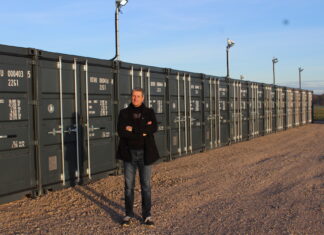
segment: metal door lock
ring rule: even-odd
[[[4,139],[15,138],[18,136],[16,135],[0,135],[0,139]]]
[[[53,127],[52,131],[48,132],[48,134],[55,136],[57,135],[55,134],[61,134],[62,133],[61,130],[57,130],[54,128]]]
[[[89,129],[90,132],[92,132],[96,130],[103,130],[106,128],[104,127],[95,127],[92,125]]]
[[[58,134],[62,134],[62,130],[60,129],[61,130],[57,130],[54,128],[53,127],[52,131],[48,132],[48,134],[55,136]],[[67,130],[63,131],[63,133],[66,133],[71,134],[73,132],[77,132],[77,129],[75,128],[70,128]]]

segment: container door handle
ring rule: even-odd
[[[0,139],[4,139],[15,138],[18,136],[16,135],[0,135]]]

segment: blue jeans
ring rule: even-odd
[[[138,167],[139,173],[141,188],[142,204],[142,214],[143,218],[151,216],[151,182],[150,184],[151,178],[151,166],[147,165],[144,165],[144,150],[141,149],[137,150],[130,150],[132,161],[128,162],[124,161],[124,167],[125,189],[125,204],[126,216],[134,217],[133,209],[134,201],[134,191],[136,171]]]

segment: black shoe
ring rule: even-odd
[[[121,224],[121,226],[126,227],[128,227],[131,223],[131,217],[129,216],[125,216],[122,221]]]
[[[146,217],[144,221],[144,223],[145,225],[150,227],[154,227],[155,225],[151,217]]]

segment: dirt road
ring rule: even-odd
[[[85,186],[80,186],[50,193],[34,200],[25,199],[0,206],[0,234],[137,234],[277,234],[324,234],[324,124],[310,124],[301,127],[202,153],[189,156],[154,166],[153,181],[153,213],[156,224],[155,228],[147,228],[139,222],[140,208],[140,194],[138,186],[136,192],[136,206],[137,220],[128,228],[119,227],[119,222],[123,215],[123,176],[109,177]]]

